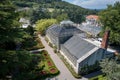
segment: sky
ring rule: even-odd
[[[85,8],[92,9],[103,9],[107,8],[108,3],[109,4],[112,5],[117,1],[119,1],[120,3],[120,0],[64,0],[62,1],[66,1],[76,5],[78,5]]]

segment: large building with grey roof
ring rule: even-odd
[[[95,61],[99,61],[104,58],[104,54],[103,54],[105,50],[93,44],[82,38],[80,37],[82,36],[76,35],[72,37],[67,41],[63,44],[62,44],[60,52],[61,52],[61,53],[67,60],[74,69],[76,72],[76,73],[80,73],[81,70],[84,66],[89,65],[93,65],[97,62]]]
[[[73,68],[75,71],[75,72],[79,74],[82,73],[83,69],[87,66],[90,66],[95,64],[96,62],[101,60],[107,57],[107,56],[109,57],[112,55],[108,53],[112,53],[108,51],[107,51],[106,47],[107,45],[108,37],[107,39],[109,32],[106,32],[106,33],[103,40],[101,45],[96,45],[93,40],[88,39],[84,36],[85,34],[84,32],[78,29],[74,26],[70,26],[71,24],[66,23],[68,24],[57,25],[53,25],[47,29],[46,34],[46,35],[50,42],[54,44],[56,47],[57,45],[57,47],[60,52]]]
[[[46,35],[50,42],[54,45],[59,49],[60,49],[60,44],[62,44],[66,41],[71,37],[76,34],[81,33],[82,33],[84,32],[80,30],[73,25],[71,24],[74,24],[70,21],[65,21],[61,22],[61,24],[56,24],[49,27],[46,31]]]

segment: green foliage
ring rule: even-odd
[[[19,21],[18,23],[19,18],[19,14],[16,12],[15,11],[15,6],[11,5],[13,4],[9,2],[11,1],[7,0],[9,1],[5,0],[1,2],[0,3],[0,43],[2,43],[10,40],[14,40],[14,38],[18,37],[13,35],[14,34],[18,32],[14,30],[17,30],[15,29],[19,27]]]
[[[16,49],[16,44],[21,42],[24,41],[25,38],[29,38],[31,36],[24,31],[24,30],[19,27],[20,25],[19,21],[19,17],[20,17],[18,12],[16,12],[16,7],[9,1],[11,0],[5,0],[1,2],[0,5],[0,48],[2,49],[11,50]]]
[[[40,37],[39,39],[37,35],[34,35],[34,37],[25,38],[24,41],[20,42],[22,43],[21,48],[21,49],[30,50],[35,50],[44,48],[44,47],[40,39]]]
[[[50,42],[47,44],[52,48],[53,48],[53,44]]]
[[[22,1],[16,0],[18,1],[14,1],[14,3],[16,6],[23,7],[32,7],[33,5],[33,3],[28,2],[24,1],[26,0]]]
[[[107,9],[102,11],[100,14],[100,18],[102,23],[104,26],[103,27],[103,31],[101,32],[104,32],[106,30],[110,30],[111,31],[110,35],[110,39],[111,43],[119,44],[120,46],[120,32],[119,34],[120,30],[120,9],[117,7],[120,7],[120,2],[116,2],[114,5],[114,6],[109,5]]]
[[[0,72],[1,78],[0,76],[1,79],[5,79],[7,75],[13,76],[12,77],[12,79],[16,80],[14,79],[21,80],[19,78],[25,79],[30,77],[32,74],[31,75],[33,68],[34,70],[34,68],[36,64],[31,61],[35,59],[34,58],[33,55],[26,51],[0,51],[0,66],[1,64],[0,69],[1,67]],[[24,77],[23,75],[24,73]]]
[[[76,23],[80,23],[85,20],[84,14],[85,15],[91,14],[95,14],[98,12],[94,10],[90,10],[82,8],[82,7],[71,4],[67,3],[69,2],[62,1],[60,2],[55,2],[51,3],[49,7],[54,9],[54,11],[50,14],[52,14],[51,17],[53,18],[57,18],[57,16],[63,14],[67,14],[68,18],[69,19],[74,22]]]
[[[114,60],[105,59],[103,60],[102,61],[100,64],[102,68],[102,72],[106,74],[106,78],[109,80],[119,80],[120,79],[120,75],[118,75],[120,72],[120,65],[118,64],[116,64],[118,63]]]
[[[29,33],[32,37],[34,33],[34,29],[30,24],[26,29],[28,33]]]
[[[28,2],[32,2],[43,3],[49,3],[57,1],[63,1],[61,0],[24,0],[24,1]],[[21,1],[22,1],[22,0],[18,0]]]
[[[90,78],[89,80],[107,80],[105,76],[106,75],[98,75],[98,76]]]
[[[34,10],[33,11],[32,16],[31,14],[31,19],[30,20],[33,25],[36,21],[37,21],[41,19],[46,19],[50,18],[50,12],[45,8],[43,8],[39,7],[38,9]]]
[[[40,35],[43,35],[45,34],[45,30],[50,26],[53,24],[57,23],[57,20],[55,19],[40,19],[42,20],[38,20],[36,23],[36,27],[35,27],[37,31],[38,31],[42,34]]]
[[[0,66],[1,64],[0,69],[1,67],[0,72],[0,79],[6,79],[6,76],[12,76],[12,79],[15,80],[33,80],[45,78],[44,79],[47,77],[51,77],[55,76],[59,74],[59,72],[52,60],[49,55],[46,51],[42,51],[37,54],[38,53],[34,53],[32,54],[27,51],[0,51]],[[55,73],[54,70],[52,73],[51,69],[55,69]],[[43,72],[46,72],[46,74],[41,73]],[[48,63],[49,61],[51,64],[51,65]]]
[[[99,63],[100,62],[96,61],[95,64],[91,65],[85,65],[81,68],[80,73],[80,74],[85,75],[93,72],[96,71],[100,70]]]
[[[48,44],[49,40],[45,35],[45,40]]]
[[[69,18],[67,14],[60,14],[62,15],[58,15],[56,19],[57,19],[58,22],[60,22],[64,20],[68,20]]]
[[[14,0],[14,3],[18,6],[26,7],[26,6],[30,8],[33,8],[33,12],[31,16],[30,14],[30,20],[33,25],[37,20],[48,18],[54,18],[58,20],[59,21],[66,19],[70,19],[72,21],[76,23],[80,23],[85,20],[85,17],[83,16],[90,14],[97,14],[98,11],[97,10],[93,10],[85,9],[79,6],[74,5],[64,1],[58,0],[26,0],[22,1],[24,0],[20,1],[22,0],[16,1]],[[36,6],[38,7],[35,7]]]

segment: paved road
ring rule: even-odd
[[[57,67],[60,71],[60,75],[57,76],[57,77],[50,79],[52,80],[88,80],[88,79],[83,77],[82,79],[78,79],[74,78],[70,72],[65,65],[60,59],[54,52],[52,48],[49,46],[48,45],[45,40],[43,36],[42,38],[39,34],[39,39],[40,37],[41,41],[45,47],[45,50],[47,50],[54,62]],[[55,79],[55,78],[56,78],[57,79]]]

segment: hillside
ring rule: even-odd
[[[33,20],[30,22],[34,23],[38,20],[40,19],[49,18],[57,18],[59,15],[61,18],[61,15],[65,15],[67,18],[65,19],[70,19],[72,21],[76,23],[82,23],[80,22],[84,21],[85,18],[83,17],[86,15],[93,14],[97,14],[97,11],[96,10],[92,10],[86,9],[76,5],[71,4],[67,2],[60,0],[23,0],[25,1],[21,0],[15,1],[15,0],[13,1],[15,5],[19,8],[26,8],[24,7],[30,8],[30,10],[29,8],[30,12],[29,11],[27,12],[32,15],[29,15],[30,17],[33,16],[31,19]],[[37,15],[39,16],[36,16]]]

